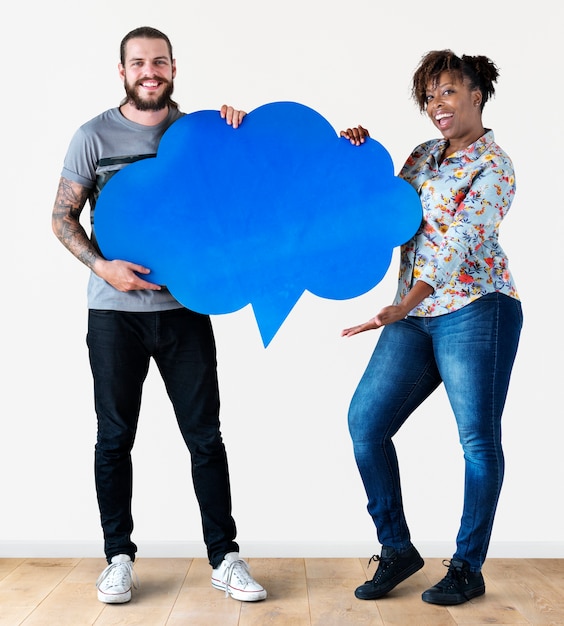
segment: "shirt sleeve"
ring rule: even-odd
[[[95,185],[96,179],[96,171],[98,160],[96,153],[96,145],[92,138],[85,132],[83,128],[79,128],[72,138],[65,157],[61,175],[69,180],[80,184],[91,190]]]

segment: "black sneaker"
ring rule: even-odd
[[[483,577],[481,572],[473,572],[469,571],[468,564],[460,560],[453,559],[450,561],[443,561],[443,565],[448,566],[448,571],[446,575],[439,583],[427,590],[422,595],[422,600],[429,603],[441,605],[453,605],[460,604],[485,593],[485,586]]]
[[[373,560],[379,563],[378,568],[372,580],[366,582],[355,590],[355,594],[356,598],[364,600],[371,600],[381,598],[389,592],[400,583],[423,567],[424,562],[417,550],[413,546],[402,552],[396,552],[396,550],[390,547],[383,546],[382,551],[380,556],[373,555],[369,561],[369,565]]]

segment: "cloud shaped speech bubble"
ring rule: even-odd
[[[217,111],[201,111],[183,116],[163,134],[156,157],[133,163],[114,175],[102,189],[93,218],[96,237],[105,258],[137,262],[151,269],[148,280],[167,286],[176,299],[189,309],[212,315],[234,312],[251,303],[266,348],[300,297],[306,290],[321,298],[345,300],[366,293],[382,279],[390,264],[393,248],[408,240],[419,227],[422,213],[419,197],[411,185],[394,175],[392,159],[383,146],[372,138],[359,148],[342,139],[321,115],[302,104],[276,101],[251,111],[237,130],[226,124]]]

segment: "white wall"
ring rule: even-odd
[[[0,234],[2,273],[0,472],[0,556],[99,556],[103,550],[92,476],[95,420],[85,338],[87,270],[51,235],[50,215],[63,158],[72,133],[81,123],[119,102],[123,94],[117,71],[119,41],[128,30],[147,23],[170,35],[177,60],[176,98],[184,110],[217,109],[224,101],[249,111],[270,101],[293,100],[317,109],[337,130],[361,122],[388,149],[398,170],[413,145],[438,134],[409,98],[411,72],[427,50],[450,47],[458,53],[489,55],[502,70],[496,96],[486,107],[484,121],[515,162],[519,192],[500,233],[524,302],[525,325],[504,419],[507,473],[492,539],[491,556],[564,556],[564,526],[562,522],[562,326],[560,320],[562,253],[561,146],[563,141],[560,60],[562,5],[537,0],[532,10],[510,2],[468,5],[378,2],[367,0],[287,0],[276,4],[259,0],[176,0],[81,3],[35,0],[11,5],[11,17],[5,19],[2,43],[2,207],[4,226]],[[384,280],[368,294],[346,302],[326,301],[305,294],[265,351],[250,309],[215,318],[222,397],[222,426],[230,461],[235,515],[244,556],[368,556],[379,549],[355,465],[346,424],[348,403],[376,340],[377,332],[341,340],[340,329],[368,318],[394,297],[396,258]],[[134,507],[139,555],[204,555],[199,517],[190,479],[188,460],[161,382],[153,368],[147,382],[136,448]],[[412,418],[397,437],[407,510],[414,541],[428,557],[451,555],[461,510],[463,466],[453,418],[441,389]]]

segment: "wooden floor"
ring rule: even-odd
[[[461,606],[447,608],[427,604],[421,601],[421,592],[442,578],[446,571],[441,559],[426,559],[425,567],[395,589],[386,598],[376,601],[358,601],[353,596],[354,587],[373,576],[374,564],[367,573],[367,559],[323,559],[319,558],[249,559],[252,574],[268,591],[268,599],[259,603],[239,603],[211,587],[210,580],[211,571],[206,559],[137,559],[134,568],[141,582],[130,603],[119,605],[106,605],[97,601],[95,582],[105,565],[104,559],[0,559],[0,626],[108,626],[112,625],[181,626],[342,626],[353,625],[388,626],[437,626],[450,625],[531,624],[537,626],[564,625],[564,559],[489,559],[484,568],[487,594]]]

